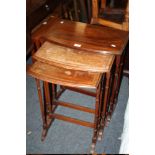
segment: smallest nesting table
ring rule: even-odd
[[[109,94],[109,89],[111,74],[111,70],[114,60],[114,55],[104,55],[95,53],[90,56],[88,52],[69,48],[57,45],[51,43],[45,42],[38,51],[34,54],[33,58],[36,60],[33,64],[28,66],[27,69],[28,74],[35,78],[37,86],[38,94],[39,98],[43,124],[42,140],[44,140],[46,136],[48,129],[51,125],[51,124],[54,119],[58,119],[69,122],[88,127],[93,128],[93,133],[91,149],[91,153],[94,152],[97,139],[102,136],[102,130],[104,126],[106,115],[106,111]],[[55,83],[63,87],[84,88],[92,88],[96,89],[96,96],[95,109],[93,109],[78,105],[65,102],[59,100],[59,97],[56,97],[54,87]],[[81,120],[69,117],[64,116],[56,113],[55,110],[57,106],[63,106],[68,108],[86,112],[94,114],[94,122],[88,122]],[[40,84],[40,80],[44,81],[45,99],[45,103],[43,100]],[[50,94],[49,83],[53,84],[52,85],[52,94]],[[47,104],[49,107],[49,109],[46,108]]]

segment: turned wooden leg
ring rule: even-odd
[[[110,107],[109,116],[111,120],[111,118],[113,113],[115,109],[117,103],[120,86],[121,80],[122,79],[121,76],[122,71],[122,67],[121,66],[124,64],[120,64],[120,68],[118,75],[117,86],[115,94],[114,101],[112,102],[110,102]]]
[[[99,104],[100,102],[99,107],[99,115],[98,128],[98,133],[97,140],[100,141],[102,140],[102,132],[101,134],[100,129],[101,125],[100,127],[101,123],[101,117],[102,119],[101,115],[102,111],[102,108],[103,104],[102,106],[103,100],[104,86],[105,76],[102,77],[101,85],[100,98]]]
[[[120,67],[118,75],[118,82],[116,90],[115,99],[114,103],[118,102],[117,101],[119,91],[121,83],[122,77],[123,73],[122,75],[123,69],[124,59],[123,61],[124,58],[124,56],[120,64]]]
[[[99,112],[100,102],[99,104],[100,100],[100,96],[101,88],[101,83],[100,83],[96,91],[96,100],[95,109],[94,124],[94,129],[92,141],[90,153],[94,153],[95,152],[95,148],[97,139],[98,128],[99,118]]]
[[[109,89],[110,81],[111,73],[109,72],[110,73],[106,73],[106,81],[104,95],[104,99],[102,108],[101,117],[101,121],[100,126],[99,135],[100,139],[99,137],[100,140],[103,134],[103,130],[105,125],[106,115],[108,103]]]
[[[116,56],[116,66],[115,71],[114,82],[112,90],[112,92],[110,100],[110,105],[112,105],[112,106],[115,104],[114,101],[115,103],[116,91],[118,87],[118,78],[120,66],[121,58],[121,56]]]
[[[45,104],[43,102],[41,89],[40,85],[40,81],[38,79],[34,79],[36,80],[36,82],[38,93],[39,100],[41,113],[43,125],[43,129],[41,138],[42,142],[45,138],[46,134],[45,130],[46,132],[47,124],[47,119]]]
[[[44,81],[43,84],[44,88],[43,86],[44,92],[44,96],[45,98],[43,103],[41,88],[40,85],[40,81],[37,79],[35,79],[36,81],[38,93],[40,106],[41,114],[42,115],[43,127],[41,139],[43,141],[45,140],[48,130],[52,123],[54,119],[50,118],[48,114],[51,114],[53,111],[52,105],[53,101],[52,103],[53,99],[51,102],[49,87],[49,83]],[[47,107],[48,105],[48,109]]]
[[[44,92],[45,97],[45,101],[48,108],[47,107],[48,113],[52,113],[52,106],[50,92],[49,87],[49,83],[44,81],[43,83],[44,87],[45,94]]]
[[[109,88],[108,93],[107,107],[106,114],[106,123],[105,121],[106,124],[104,125],[108,126],[108,122],[109,123],[111,119],[111,114],[110,116],[112,107],[113,106],[111,102],[110,103],[110,99],[112,88],[113,84],[112,86],[113,82],[113,76],[110,76]]]
[[[116,65],[115,72],[114,83],[111,97],[110,101],[113,103],[114,103],[115,95],[118,83],[118,77],[120,66],[121,60],[121,56],[117,56],[116,59]]]
[[[110,108],[109,115],[108,113],[110,120],[112,116],[112,114],[116,106],[117,101],[118,97],[118,95],[120,87],[122,77],[123,65],[125,52],[121,55],[123,56],[117,56],[116,59],[116,65],[115,78],[117,79],[114,79],[114,86],[113,90],[114,88],[112,95],[110,103]]]
[[[49,128],[52,124],[52,123],[55,119],[50,117],[50,114],[54,113],[54,112],[56,108],[57,107],[53,106],[53,102],[55,98],[55,85],[44,81],[43,84],[44,84],[45,96],[44,94],[45,98],[45,105],[48,105],[48,113],[46,113],[47,123],[46,129],[43,130],[43,134],[44,140],[46,136]],[[51,87],[52,92],[50,95],[50,85]]]
[[[123,54],[122,54],[119,67],[118,78],[118,84],[116,89],[115,100],[115,104],[117,101],[118,95],[121,83],[122,77],[123,73],[122,75],[123,71],[123,68],[125,56],[126,51],[124,50]]]

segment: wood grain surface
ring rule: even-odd
[[[56,84],[73,87],[81,87],[86,88],[84,87],[91,88],[96,88],[98,85],[100,81],[102,73],[101,75],[101,73],[77,71],[53,66],[40,62],[37,61],[33,64],[28,66],[27,69],[27,73],[33,77],[37,79],[38,79],[55,84]]]
[[[60,67],[64,67],[70,69],[86,71],[99,72],[109,72],[113,63],[114,59],[114,56],[112,55],[106,55],[95,53],[90,54],[89,52],[68,48],[50,43],[49,42],[45,42],[36,53],[35,53],[33,57],[37,60],[47,63],[51,65],[55,65]]]
[[[121,55],[125,47],[128,40],[128,32],[123,31],[107,27],[96,25],[87,24],[79,22],[77,22],[55,18],[52,18],[48,20],[46,25],[43,25],[36,30],[32,35],[32,38],[34,42],[41,39],[44,40],[48,40],[48,41],[62,45],[73,48],[79,48],[74,44],[79,44],[81,49],[81,50],[85,50],[91,52],[96,52],[105,54],[106,53]]]

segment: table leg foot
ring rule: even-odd
[[[44,126],[43,127],[41,138],[41,141],[44,141],[47,135],[48,131],[48,130],[52,124],[55,119],[53,118],[47,118],[47,124],[48,125]]]
[[[41,137],[41,141],[44,141],[46,137],[48,130],[49,129],[43,129]]]
[[[97,140],[100,141],[102,140],[103,135],[103,131],[100,130],[98,134]]]
[[[92,143],[90,149],[90,153],[93,154],[95,153],[95,148],[96,144],[94,143]]]
[[[111,120],[111,115],[108,115],[106,119],[105,125],[107,128]]]

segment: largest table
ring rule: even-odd
[[[55,43],[64,46],[77,49],[88,51],[89,51],[91,55],[92,52],[98,52],[104,54],[110,54],[115,55],[116,59],[115,60],[115,66],[114,80],[112,88],[112,91],[110,95],[110,98],[108,114],[111,117],[113,110],[117,101],[118,94],[120,86],[122,69],[125,52],[125,48],[127,44],[129,37],[129,36],[128,32],[111,28],[97,25],[85,24],[86,23],[77,22],[61,19],[56,18],[52,16],[46,20],[38,26],[38,27],[32,34],[32,39],[35,45],[36,49],[37,50],[41,45],[44,41],[47,41]],[[74,91],[79,91],[92,96],[95,96],[95,94],[89,92],[83,91],[77,89],[75,90],[74,88]]]

